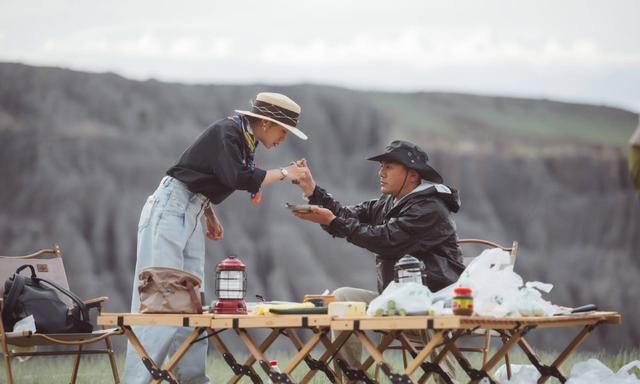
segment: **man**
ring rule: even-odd
[[[304,174],[304,170],[294,165],[277,169],[263,170],[256,167],[254,157],[257,146],[261,143],[268,149],[274,148],[284,141],[289,131],[305,141],[308,137],[296,127],[301,110],[300,106],[285,95],[274,93],[259,93],[250,111],[235,110],[239,114],[218,121],[206,129],[182,155],[176,164],[168,170],[157,189],[148,199],[141,213],[138,230],[137,258],[131,308],[131,312],[138,312],[140,303],[137,287],[137,276],[143,268],[154,266],[178,268],[194,274],[204,281],[205,221],[207,237],[212,240],[222,239],[224,230],[210,205],[222,203],[235,190],[245,190],[250,193],[254,202],[259,202],[260,188],[278,181],[296,181]],[[188,327],[136,327],[136,334],[154,361],[161,365],[168,355],[172,355],[191,331]],[[210,383],[205,371],[207,341],[201,341],[194,344],[175,369],[179,382],[187,384]],[[149,383],[151,376],[129,342],[125,366],[123,383]]]
[[[420,147],[407,141],[395,140],[388,145],[383,153],[367,159],[381,163],[379,172],[381,197],[353,206],[343,206],[323,189],[317,186],[305,163],[298,163],[308,171],[299,179],[299,185],[310,204],[319,205],[307,213],[293,212],[297,217],[320,224],[324,230],[334,236],[344,238],[351,243],[375,253],[378,278],[378,292],[382,291],[394,278],[394,265],[402,256],[409,254],[421,260],[426,268],[426,283],[430,290],[435,292],[455,282],[464,268],[452,214],[459,210],[460,202],[456,190],[443,184],[443,180],[439,173],[428,164],[428,156]],[[363,289],[344,287],[334,291],[337,301],[363,301],[368,303],[379,294]],[[360,345],[352,342],[345,356],[352,367],[359,362]]]
[[[637,128],[630,140],[629,159],[628,157],[629,169],[630,173],[636,192],[638,198],[640,198],[640,117],[639,119],[639,123]]]

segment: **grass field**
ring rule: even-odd
[[[59,357],[47,358],[39,357],[22,363],[15,361],[13,365],[13,371],[16,384],[57,383],[68,383],[73,359],[66,357]],[[614,371],[631,361],[640,360],[640,350],[633,351],[622,351],[616,354],[582,353],[575,354],[562,366],[562,370],[567,376],[574,364],[592,358],[597,358]],[[111,372],[107,358],[91,356],[83,358],[80,368],[78,383],[91,384],[113,383]],[[213,383],[225,383],[233,374],[217,353],[209,357],[207,372]],[[514,364],[523,364],[528,362],[524,354],[516,354],[512,356]],[[300,378],[308,371],[303,362],[294,373],[294,377]],[[395,367],[401,368],[403,363],[399,354],[392,357]],[[289,359],[289,355],[277,355],[273,356],[281,362],[281,367]],[[459,369],[457,373],[459,382],[468,382],[468,377]],[[319,373],[311,383],[324,383],[329,382]],[[556,355],[551,353],[541,353],[542,359],[547,363]],[[118,366],[121,374],[123,366],[124,355],[118,355]],[[1,368],[0,382],[5,383],[5,371]],[[243,379],[240,383],[250,383],[249,379]],[[388,383],[388,380],[381,380],[380,383]],[[547,382],[552,383],[558,382],[554,379]],[[265,383],[269,382],[265,379]]]

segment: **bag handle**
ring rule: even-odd
[[[79,307],[83,320],[90,323],[90,318],[86,306],[82,300],[78,296],[54,282],[46,279],[36,277],[34,280],[38,282],[43,282],[48,284],[56,289],[61,292],[68,297]]]
[[[37,278],[35,270],[32,264],[26,264],[21,266],[16,270],[16,272],[14,273],[18,274],[23,270],[27,268],[28,267],[31,271],[31,278],[33,279]]]

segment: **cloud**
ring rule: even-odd
[[[258,64],[297,66],[315,68],[356,67],[364,65],[375,66],[393,66],[406,69],[427,71],[451,67],[485,67],[509,64],[542,67],[558,66],[591,69],[605,69],[610,66],[640,66],[640,51],[614,51],[602,49],[595,41],[583,38],[572,41],[562,41],[551,36],[540,36],[526,41],[522,38],[499,35],[490,28],[451,31],[426,28],[407,28],[392,35],[379,35],[368,33],[358,33],[344,40],[330,40],[319,37],[306,41],[278,40],[268,36],[242,40],[232,35],[217,34],[213,36],[205,30],[161,29],[142,31],[129,31],[125,29],[107,30],[90,30],[59,38],[48,38],[33,55],[64,58],[81,56],[89,60],[92,56],[111,57],[121,60],[165,60],[180,63],[243,59],[243,55],[238,55],[239,50],[257,52],[251,57]]]
[[[557,65],[588,68],[603,68],[609,66],[631,66],[640,64],[640,52],[605,52],[593,41],[584,39],[566,43],[553,38],[548,38],[535,44],[524,44],[515,39],[499,37],[488,28],[469,31],[456,36],[434,33],[426,29],[408,29],[392,37],[378,37],[367,35],[359,35],[350,40],[332,43],[319,39],[301,45],[285,42],[278,42],[263,45],[259,51],[259,59],[267,63],[276,64],[315,66],[319,67],[327,66],[391,65],[420,70],[429,70],[445,68],[450,66],[463,67],[477,67],[510,64],[534,66],[553,66]]]

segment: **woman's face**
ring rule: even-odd
[[[265,122],[265,124],[257,129],[263,130],[262,137],[258,137],[261,143],[268,149],[272,148],[277,146],[284,141],[288,133],[288,130],[278,124],[271,122]]]

